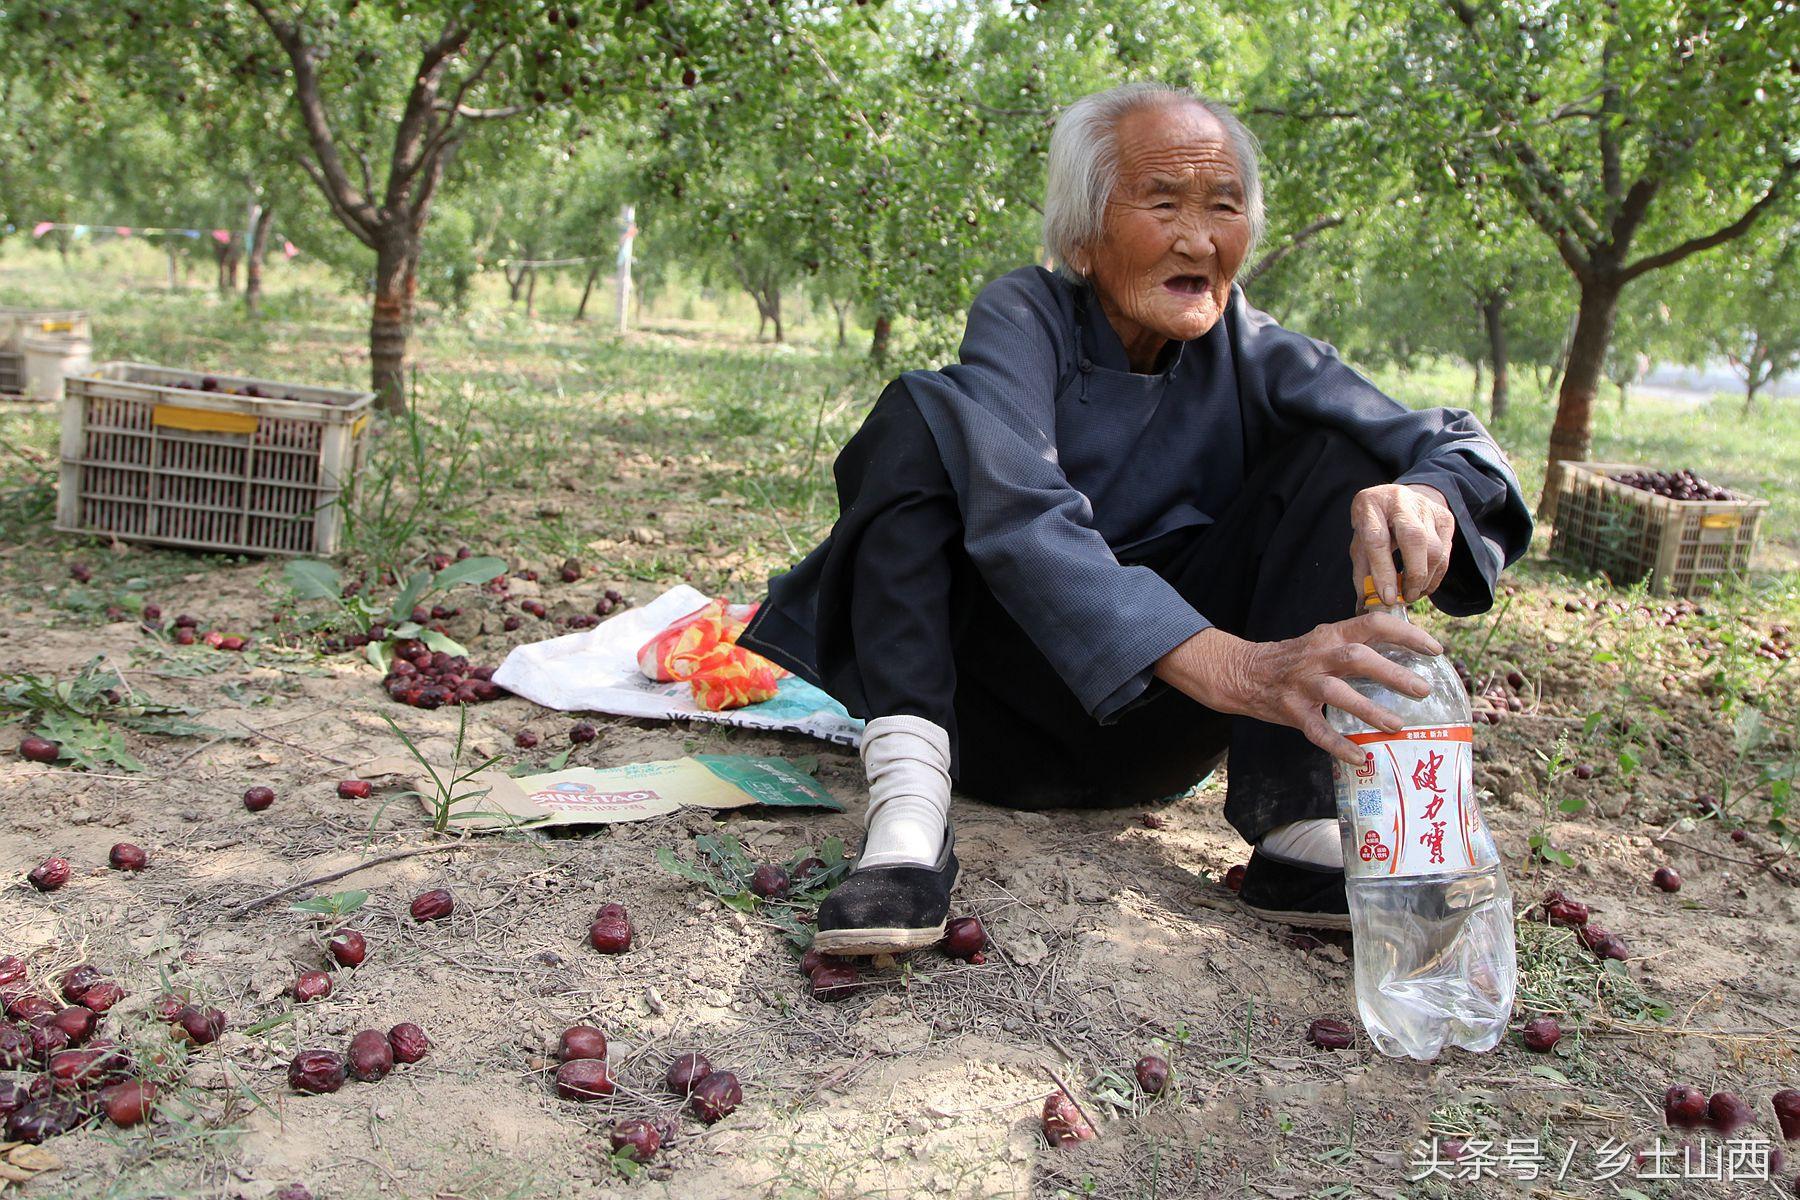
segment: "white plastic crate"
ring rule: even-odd
[[[339,497],[364,461],[373,393],[238,376],[215,375],[137,363],[112,362],[65,381],[57,529],[215,551],[328,556],[336,551],[342,525]]]
[[[60,310],[30,309],[0,306],[0,394],[18,395],[26,391],[27,375],[24,360],[24,342],[26,338],[60,337],[91,346],[91,329],[87,313],[80,310]]]

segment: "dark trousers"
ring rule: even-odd
[[[964,550],[961,510],[929,429],[904,387],[890,388],[836,461],[841,512],[857,512],[860,537],[830,549],[849,585],[819,595],[819,629],[847,630],[849,636],[820,637],[820,683],[859,717],[916,714],[950,732],[956,788],[977,799],[1023,808],[1134,805],[1181,793],[1230,754],[1226,818],[1249,842],[1294,819],[1335,816],[1330,758],[1293,729],[1212,711],[1160,682],[1105,726],[1090,716],[1020,626],[1003,609]],[[1357,613],[1349,559],[1351,498],[1361,489],[1387,481],[1376,461],[1340,434],[1318,430],[1277,449],[1249,474],[1237,499],[1210,525],[1179,530],[1119,556],[1123,562],[1150,566],[1217,627],[1257,642],[1284,639]]]

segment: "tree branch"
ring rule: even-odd
[[[371,248],[375,248],[375,241],[372,232],[357,215],[342,207],[333,189],[318,168],[304,155],[296,154],[294,160],[313,181],[327,200],[328,205],[339,219],[356,238]]]
[[[386,190],[386,206],[397,211],[403,206],[414,177],[433,156],[425,153],[429,138],[427,132],[433,119],[439,81],[449,61],[468,42],[468,28],[453,20],[435,42],[425,47],[395,135]]]
[[[1279,246],[1260,258],[1248,271],[1242,272],[1238,278],[1239,285],[1246,290],[1261,276],[1322,231],[1343,225],[1345,220],[1341,215],[1332,214],[1315,219],[1294,234]]]
[[[1613,40],[1608,38],[1602,49],[1602,98],[1598,134],[1602,168],[1602,184],[1604,193],[1615,206],[1623,200],[1625,191],[1622,179],[1619,148],[1616,139],[1615,120],[1619,112],[1620,97],[1618,85],[1610,77],[1615,48]]]
[[[296,99],[319,169],[314,171],[303,157],[299,158],[345,225],[362,240],[371,244],[376,215],[367,194],[358,191],[350,180],[329,125],[311,52],[297,26],[276,17],[265,0],[248,0],[251,7],[263,21],[287,55],[294,73]]]
[[[1689,239],[1665,251],[1644,257],[1624,268],[1620,274],[1621,282],[1626,282],[1648,272],[1680,261],[1694,254],[1735,239],[1748,231],[1765,211],[1779,201],[1788,185],[1800,171],[1800,159],[1788,159],[1765,193],[1734,221],[1706,235]]]

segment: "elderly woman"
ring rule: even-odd
[[[1062,114],[1051,140],[1044,228],[1059,274],[1027,266],[989,283],[971,309],[958,363],[896,379],[835,462],[841,513],[828,539],[771,588],[743,643],[818,684],[866,722],[861,749],[870,792],[864,843],[852,872],[821,908],[815,946],[836,954],[902,952],[941,937],[958,866],[947,816],[952,786],[971,797],[1019,807],[1137,804],[1184,791],[1230,754],[1225,816],[1254,849],[1239,897],[1258,916],[1297,924],[1349,927],[1330,759],[1362,760],[1322,715],[1330,704],[1390,730],[1400,723],[1344,682],[1362,676],[1423,696],[1423,681],[1377,654],[1373,642],[1441,652],[1427,633],[1389,615],[1357,615],[1365,574],[1388,602],[1430,595],[1441,611],[1460,616],[1489,609],[1498,575],[1529,543],[1531,517],[1501,452],[1472,415],[1452,408],[1410,412],[1341,362],[1330,347],[1279,327],[1233,284],[1264,224],[1256,141],[1227,109],[1181,90],[1140,83],[1085,97]]]

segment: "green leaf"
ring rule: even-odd
[[[1529,1073],[1566,1086],[1572,1086],[1571,1081],[1562,1072],[1551,1066],[1543,1064],[1534,1064],[1527,1069]]]
[[[359,909],[367,901],[369,894],[366,890],[350,890],[344,892],[310,898],[290,905],[288,910],[298,912],[341,916]]]
[[[1559,802],[1558,807],[1560,811],[1566,814],[1572,814],[1582,812],[1587,806],[1587,801],[1578,797],[1568,797]]]
[[[473,583],[484,583],[497,577],[505,572],[507,565],[505,560],[491,556],[478,556],[454,562],[436,575],[433,585],[436,590],[447,590],[453,587]]]
[[[1544,845],[1539,852],[1547,860],[1567,868],[1575,867],[1575,859],[1565,851]]]
[[[374,667],[385,675],[389,668],[391,656],[391,646],[389,640],[368,642],[364,647],[365,655]]]
[[[283,581],[296,596],[303,600],[325,600],[335,602],[341,598],[342,584],[339,575],[329,564],[313,560],[297,560],[288,563],[283,572]]]
[[[418,638],[434,651],[441,651],[454,656],[467,656],[468,650],[453,639],[433,629],[426,628],[419,631]]]
[[[389,610],[393,620],[398,621],[406,620],[420,600],[431,588],[432,574],[429,570],[417,572],[409,578],[403,588],[396,596]]]

